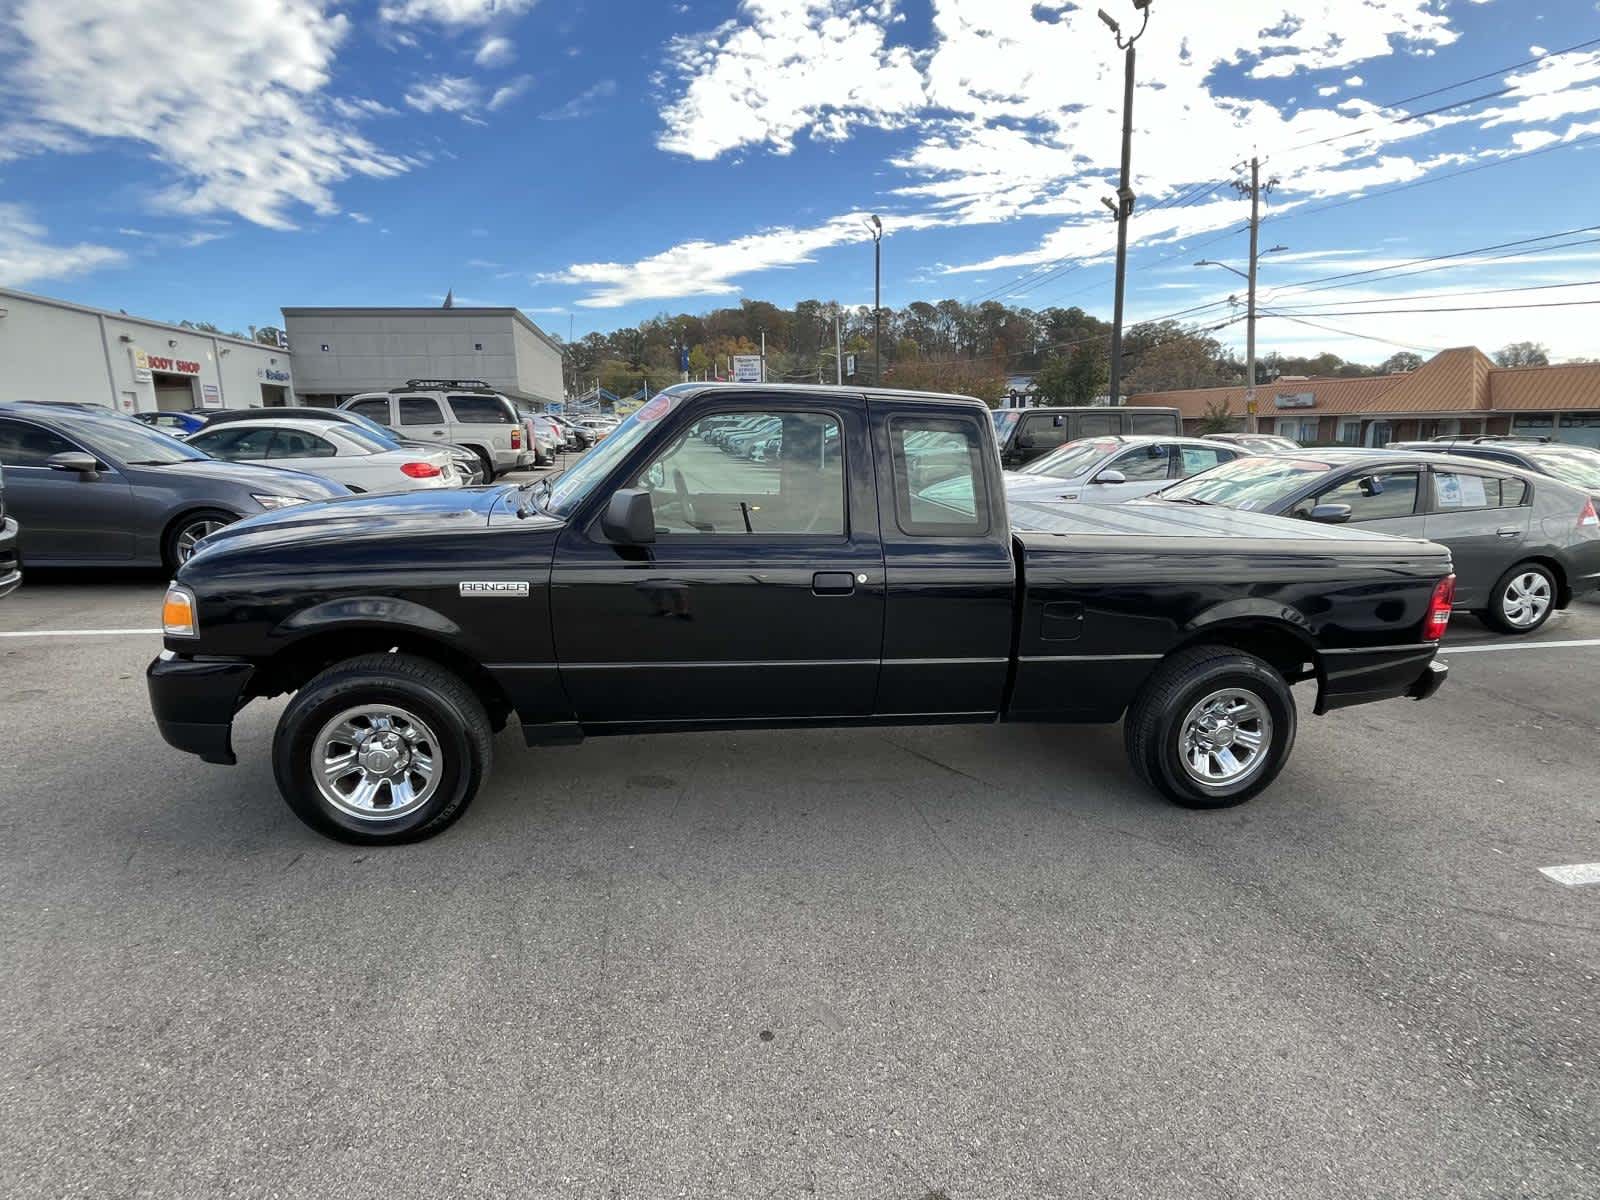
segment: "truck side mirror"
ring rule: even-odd
[[[1014,441],[1013,446],[1015,450],[1028,450],[1034,448],[1035,444],[1035,440],[1031,435],[1019,434]]]
[[[649,492],[642,489],[621,489],[612,495],[601,518],[601,529],[609,540],[624,545],[643,545],[652,543],[657,539],[652,499]]]
[[[52,470],[76,473],[85,480],[91,481],[99,478],[99,463],[93,455],[80,451],[69,451],[50,455],[45,464]]]
[[[1352,514],[1351,505],[1338,503],[1316,504],[1308,514],[1309,519],[1322,523],[1337,524],[1348,522]]]
[[[1091,483],[1108,484],[1121,484],[1127,482],[1125,474],[1119,470],[1108,469],[1101,472],[1092,478]]]

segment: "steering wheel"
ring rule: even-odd
[[[681,469],[674,469],[673,476],[673,482],[675,494],[686,521],[690,528],[699,528],[699,523],[689,495],[684,476]]]

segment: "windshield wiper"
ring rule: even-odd
[[[519,504],[516,511],[519,519],[531,516],[541,495],[548,495],[553,481],[561,472],[557,472],[550,475],[518,485],[517,491],[525,493],[525,497]]]
[[[1175,503],[1205,506],[1215,506],[1215,502],[1210,501],[1195,497],[1170,497],[1158,495],[1156,498],[1164,500],[1171,503]]]

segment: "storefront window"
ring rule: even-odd
[[[1563,414],[1560,418],[1558,438],[1560,442],[1587,446],[1600,449],[1600,414],[1591,415],[1583,414]]]

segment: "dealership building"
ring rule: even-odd
[[[1388,442],[1456,435],[1523,435],[1600,448],[1600,363],[1575,363],[1542,367],[1501,368],[1476,347],[1445,349],[1410,373],[1366,377],[1304,378],[1283,377],[1255,388],[1259,431],[1277,433],[1303,443],[1382,446]],[[1177,407],[1190,434],[1226,416],[1232,428],[1242,431],[1247,421],[1245,388],[1237,386],[1144,393],[1130,397],[1128,404]]]
[[[294,352],[297,390],[303,403],[332,405],[356,393],[391,389],[413,378],[483,380],[500,393],[542,408],[563,398],[563,348],[517,308],[455,307],[446,308],[340,307],[284,307],[282,311],[287,338]]]
[[[210,407],[246,407],[293,402],[294,383],[289,352],[279,347],[0,288],[0,401],[66,401],[99,403],[128,413]]]

